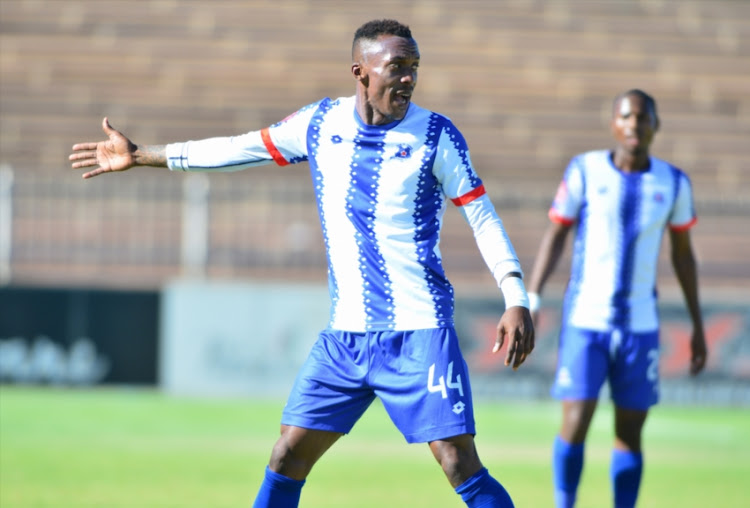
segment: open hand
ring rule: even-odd
[[[135,165],[134,151],[138,148],[132,142],[121,133],[113,128],[105,117],[102,123],[103,132],[110,138],[106,141],[79,143],[72,147],[73,152],[68,159],[73,162],[72,169],[98,167],[83,174],[82,178],[86,179],[109,172],[125,171]]]

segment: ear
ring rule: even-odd
[[[357,62],[356,62],[352,64],[351,69],[352,74],[357,81],[363,81],[366,77],[366,75],[363,68],[361,64]]]

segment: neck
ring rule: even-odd
[[[376,126],[381,125],[385,125],[400,119],[390,116],[386,116],[371,105],[369,101],[369,97],[366,90],[359,89],[358,87],[355,98],[355,109],[363,123]]]
[[[632,153],[619,149],[615,149],[611,157],[613,164],[620,170],[624,172],[640,172],[648,169],[650,163],[649,160],[649,152],[642,152]]]
[[[358,89],[356,94],[355,109],[363,123],[367,125],[377,125],[382,122],[383,124],[381,116],[377,114],[375,110],[368,103],[366,91]]]

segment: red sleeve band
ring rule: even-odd
[[[467,204],[480,197],[486,193],[484,185],[480,185],[480,186],[463,195],[456,198],[450,200],[457,206],[462,206]]]
[[[574,219],[567,218],[563,216],[558,214],[552,207],[548,213],[549,219],[553,222],[561,224],[565,226],[572,226],[574,222]]]
[[[670,230],[676,232],[683,232],[688,230],[692,228],[697,222],[697,217],[693,217],[693,219],[687,223],[682,225],[676,225],[678,226],[670,225],[669,228]]]
[[[284,166],[289,164],[289,163],[275,146],[271,138],[269,129],[264,127],[261,131],[261,136],[265,146],[271,156],[276,163],[280,166]]]

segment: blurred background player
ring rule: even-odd
[[[282,415],[281,435],[274,448],[254,506],[281,508],[298,506],[302,487],[314,464],[338,438],[347,433],[377,396],[408,442],[426,442],[458,494],[468,506],[513,507],[510,496],[481,463],[474,445],[475,424],[467,367],[458,344],[453,321],[453,290],[445,275],[438,247],[440,227],[448,198],[457,206],[474,231],[479,249],[505,296],[506,309],[498,324],[494,352],[509,342],[505,363],[517,369],[534,348],[534,333],[520,263],[478,175],[474,171],[464,138],[449,119],[411,103],[421,55],[408,27],[390,19],[368,22],[356,31],[352,48],[352,72],[356,85],[355,97],[325,99],[305,107],[268,128],[238,136],[158,146],[137,146],[103,120],[107,141],[76,144],[70,157],[74,168],[91,168],[83,178],[143,165],[190,171],[234,171],[275,161],[279,166],[309,160],[328,258],[331,317],[299,373]]]
[[[668,229],[671,242],[671,258],[692,322],[690,373],[694,376],[704,368],[707,353],[698,296],[696,266],[688,230],[696,223],[690,180],[682,171],[648,153],[660,124],[654,99],[640,90],[629,90],[614,99],[611,128],[616,144],[614,150],[591,151],[572,158],[549,211],[551,223],[541,242],[528,287],[533,320],[537,320],[541,291],[561,256],[569,230],[575,225],[571,272],[564,299],[556,376],[552,394],[562,401],[562,424],[553,449],[553,475],[557,507],[573,507],[584,461],[584,443],[601,387],[607,379],[615,408],[615,438],[610,470],[616,508],[635,506],[643,466],[641,434],[650,407],[658,402],[659,327],[655,286],[658,256],[664,230]]]

